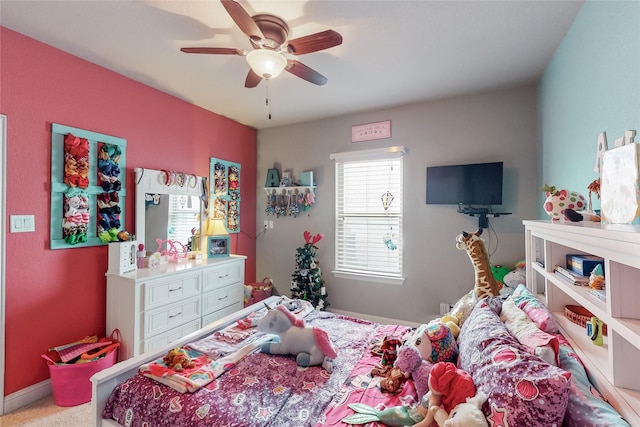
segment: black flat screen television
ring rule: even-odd
[[[426,190],[426,204],[434,204],[477,205],[502,205],[503,162],[484,163],[440,166],[427,167]]]

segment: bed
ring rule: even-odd
[[[409,379],[394,393],[382,390],[380,385],[384,377],[371,374],[382,358],[376,350],[386,336],[405,340],[413,333],[410,325],[386,324],[334,313],[310,311],[305,318],[309,325],[321,327],[327,331],[338,353],[330,373],[320,365],[301,369],[291,356],[266,354],[259,351],[233,358],[221,368],[214,380],[192,392],[182,393],[176,388],[139,374],[141,368],[162,358],[171,348],[192,345],[199,348],[214,338],[233,344],[235,338],[229,338],[229,333],[264,307],[260,302],[209,325],[161,350],[123,361],[93,376],[92,408],[95,426],[251,426],[348,426],[341,420],[354,413],[349,403],[362,403],[380,409],[403,405],[415,406],[418,399],[414,383]],[[586,372],[569,345],[554,329],[551,317],[540,316],[541,307],[535,306],[538,330],[552,338],[546,342],[536,332],[534,340],[530,333],[516,334],[501,317],[504,298],[495,297],[477,303],[462,326],[458,340],[459,355],[458,366],[471,374],[477,387],[490,397],[482,408],[490,426],[538,425],[549,426],[629,425],[600,396],[590,383]],[[534,351],[536,346],[553,347],[555,363],[548,363]],[[532,309],[526,290],[521,290],[521,297],[515,304]],[[265,301],[273,306],[282,301],[278,296]],[[232,347],[227,353],[219,352],[222,358],[237,354]],[[368,427],[385,425],[373,421]]]

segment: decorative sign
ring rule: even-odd
[[[359,142],[371,140],[390,138],[391,134],[391,120],[373,123],[352,126],[352,142]]]

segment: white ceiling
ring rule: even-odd
[[[181,1],[151,0],[108,1],[48,0],[44,1],[0,0],[0,21],[1,25],[219,114],[259,129],[328,117],[534,82],[539,78],[580,9],[583,1],[457,1],[239,0],[249,14],[268,13],[276,15],[288,22],[292,39],[332,28],[343,36],[343,45],[295,58],[329,78],[325,86],[316,86],[285,72],[268,83],[271,100],[271,121],[265,103],[267,85],[264,80],[254,89],[244,88],[248,65],[243,57],[230,55],[189,55],[178,51],[183,46],[231,47],[251,50],[251,45],[218,0]]]

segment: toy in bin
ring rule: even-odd
[[[49,370],[55,403],[59,406],[74,406],[89,402],[91,398],[91,383],[90,379],[94,374],[115,364],[117,359],[117,349],[120,345],[119,338],[119,331],[115,330],[110,337],[99,338],[95,336],[86,337],[78,341],[49,349],[48,353],[40,355],[47,363]]]

